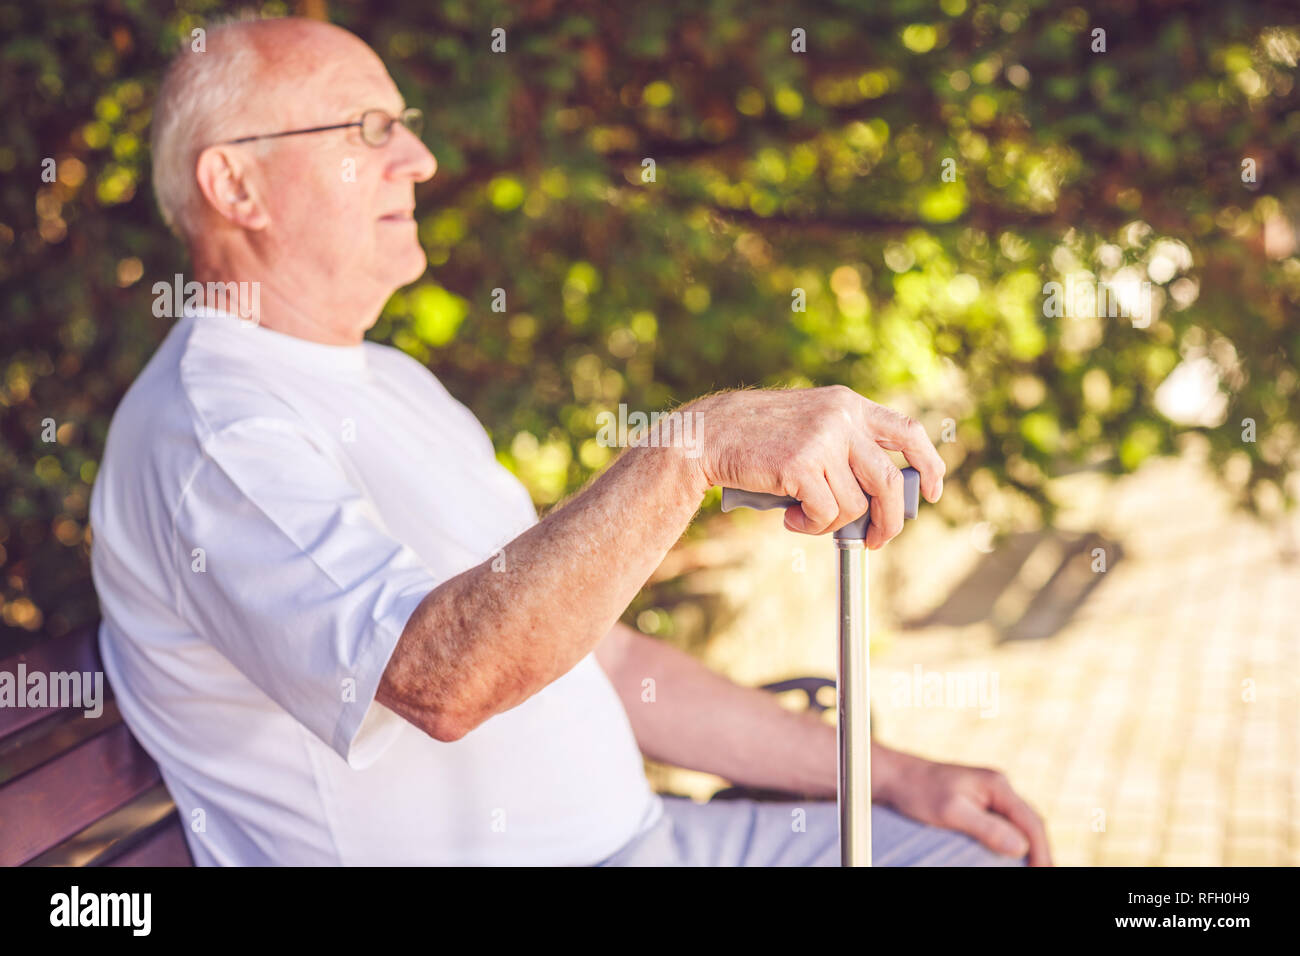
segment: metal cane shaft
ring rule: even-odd
[[[839,563],[838,611],[839,621],[837,678],[838,716],[838,794],[841,860],[843,866],[871,866],[871,755],[869,638],[869,599],[865,539],[870,519],[870,508],[864,515],[834,533]],[[791,497],[726,488],[722,492],[722,511],[744,508],[763,510],[796,506],[800,501]],[[910,467],[903,469],[904,518],[916,518],[920,498],[918,471]]]
[[[867,574],[867,551],[862,541],[836,540],[839,565],[839,647],[837,683],[839,760],[838,795],[841,862],[843,866],[871,866],[871,730],[870,726],[869,597]]]

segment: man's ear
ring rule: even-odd
[[[234,148],[223,146],[211,146],[200,152],[196,164],[196,181],[208,205],[231,223],[250,230],[260,230],[269,225],[270,217],[252,181],[252,168],[245,154]]]

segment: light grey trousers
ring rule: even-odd
[[[840,866],[837,807],[833,801],[764,803],[750,800],[722,800],[701,805],[684,798],[664,797],[661,818],[599,866]],[[872,806],[872,857],[874,866],[1024,866],[1025,860],[998,855],[965,834],[921,824],[885,807]]]

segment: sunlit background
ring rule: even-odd
[[[1300,713],[1294,595],[1300,572],[1291,504],[1297,496],[1300,325],[1298,16],[1292,3],[824,2],[466,3],[261,3],[256,12],[326,17],[357,32],[381,54],[410,104],[422,108],[440,173],[417,194],[429,272],[390,301],[372,334],[425,362],[489,429],[499,453],[545,511],[606,465],[616,451],[597,442],[597,415],[618,407],[654,411],[722,386],[844,384],[922,419],[949,465],[944,498],[873,562],[875,705],[881,739],[943,760],[1000,765],[1048,817],[1060,861],[1075,863],[1300,863]],[[151,312],[152,286],[187,268],[151,202],[147,141],[152,99],[166,56],[221,11],[218,3],[0,4],[0,501],[0,658],[95,619],[86,510],[111,411],[170,325]],[[834,675],[834,574],[829,540],[791,539],[774,515],[717,515],[715,498],[626,618],[751,684],[802,674]],[[996,675],[997,710],[904,699],[903,687],[918,673]],[[657,785],[704,799],[721,781],[651,766]],[[1074,289],[1113,295],[1114,316]],[[506,52],[491,51],[494,27],[505,29]]]

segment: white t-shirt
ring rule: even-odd
[[[524,487],[497,461],[485,430],[427,369],[398,350],[371,343],[346,348],[310,343],[208,309],[179,320],[115,413],[92,499],[93,574],[103,613],[100,640],[105,666],[127,724],[161,768],[198,864],[396,865],[592,864],[607,857],[657,821],[663,806],[649,788],[626,712],[592,654],[529,700],[490,719],[456,742],[438,742],[372,699],[410,614],[433,587],[486,560],[537,521]]]

